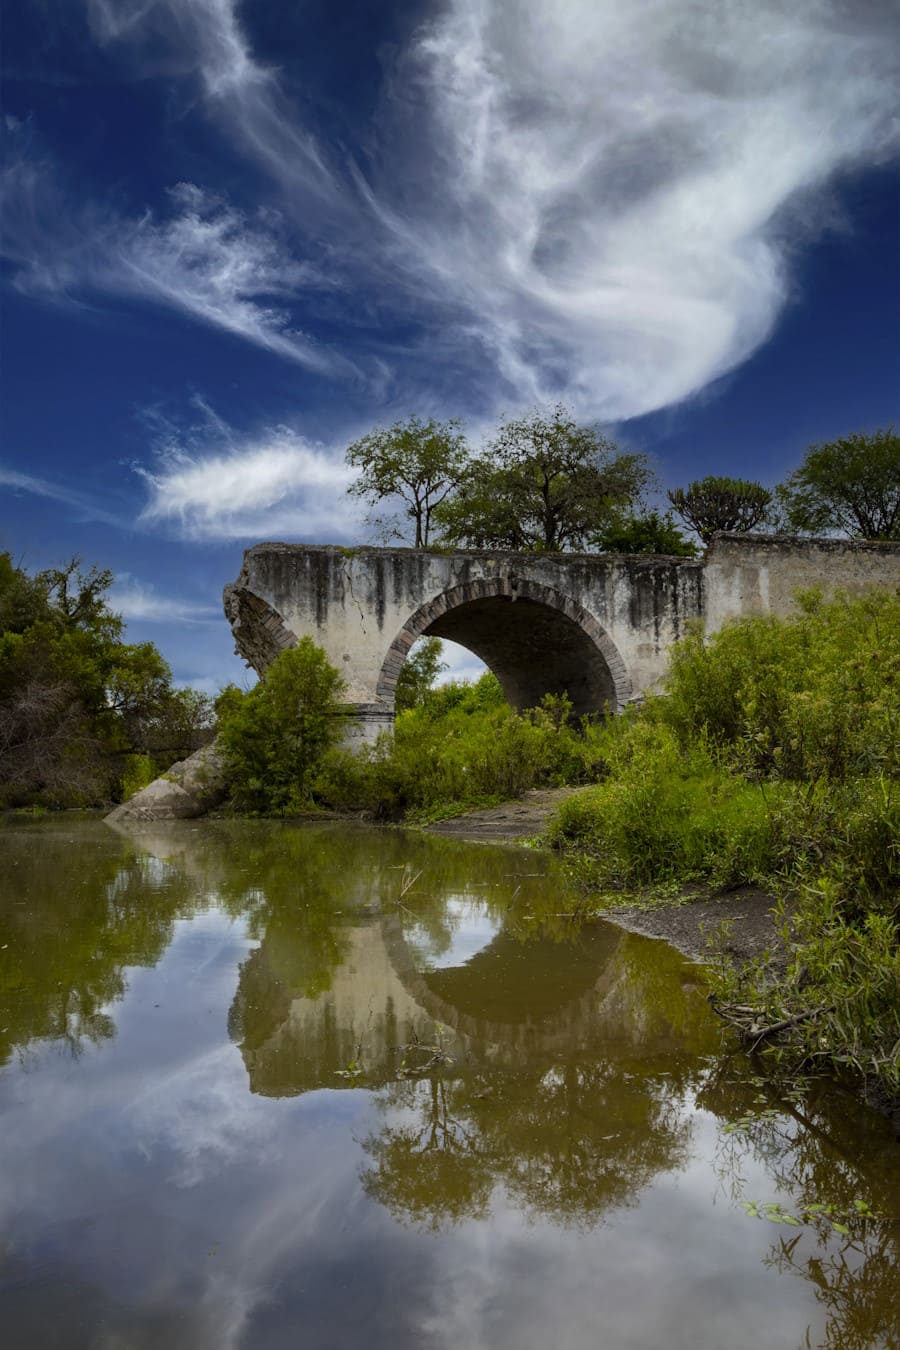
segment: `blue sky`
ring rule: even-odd
[[[3,35],[2,415],[0,545],[34,568],[77,554],[117,573],[116,600],[133,640],[154,639],[181,681],[212,689],[242,674],[220,608],[221,586],[237,574],[242,548],[267,537],[322,543],[366,540],[366,526],[345,493],[344,447],[367,428],[415,413],[463,418],[476,444],[500,416],[559,398],[624,444],[652,455],[663,486],[715,471],[779,482],[811,443],[897,420],[900,384],[899,10],[894,0],[565,0],[456,0],[394,4],[208,0],[8,0]]]

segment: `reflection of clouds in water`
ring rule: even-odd
[[[810,1301],[798,1316],[796,1290],[789,1282],[773,1280],[763,1264],[773,1230],[736,1219],[730,1205],[711,1210],[711,1182],[705,1147],[716,1135],[716,1121],[705,1115],[697,1123],[703,1143],[683,1170],[661,1174],[640,1196],[637,1206],[611,1214],[590,1234],[523,1219],[521,1211],[500,1190],[494,1193],[490,1225],[465,1224],[441,1245],[440,1270],[410,1342],[444,1350],[542,1350],[551,1345],[574,1350],[643,1350],[657,1346],[672,1350],[743,1350],[784,1344],[795,1327],[798,1342],[810,1324],[813,1344],[824,1319]],[[765,1192],[766,1176],[761,1169],[750,1180]]]
[[[472,957],[490,945],[500,926],[499,921],[490,915],[483,901],[460,895],[451,895],[445,899],[441,909],[440,932],[431,931],[423,924],[411,919],[404,926],[404,936],[408,946],[419,956],[426,968],[439,969],[465,965]]]
[[[517,1350],[673,1347],[742,1350],[801,1338],[809,1321],[814,1339],[822,1321],[811,1285],[777,1278],[762,1265],[774,1239],[771,1226],[743,1219],[714,1169],[719,1122],[695,1102],[701,1062],[686,1087],[677,1088],[679,1051],[667,1040],[673,1074],[663,1095],[667,1130],[686,1129],[685,1145],[645,1172],[647,1145],[635,1134],[633,1185],[624,1206],[611,1206],[587,1229],[510,1197],[493,1168],[490,1222],[467,1217],[427,1237],[363,1194],[359,1173],[370,1164],[361,1142],[374,1128],[415,1126],[420,1114],[401,1107],[376,1113],[363,1090],[315,1091],[293,1099],[253,1097],[238,1049],[225,1039],[240,963],[253,948],[244,925],[216,911],[174,922],[172,942],[155,969],[128,969],[125,1002],[110,1005],[117,1038],[101,1047],[88,1046],[76,1066],[51,1047],[38,1046],[26,1081],[14,1065],[0,1075],[4,1165],[0,1172],[0,1225],[14,1236],[16,1269],[24,1269],[36,1302],[63,1288],[85,1288],[85,1305],[112,1344],[179,1350],[281,1350],[286,1345],[352,1345]],[[460,886],[449,899],[457,957],[483,949],[495,934],[482,906]],[[513,1123],[512,1083],[497,1075],[475,1113],[500,1138]],[[591,1100],[575,1093],[573,1120],[588,1102],[597,1138],[631,1129],[630,1109],[618,1121],[604,1080]],[[531,1174],[545,1200],[555,1185],[556,1136],[561,1133],[560,1090],[546,1108],[548,1147]],[[747,1199],[782,1199],[765,1164],[736,1140]],[[526,1130],[538,1096],[565,1088],[564,1055],[537,1066],[537,1093],[523,1097],[521,1119]],[[73,1349],[80,1332],[73,1321],[69,1343],[60,1327],[59,1350]],[[644,1076],[628,1050],[629,1082]]]
[[[256,1162],[271,1146],[272,1130],[268,1129],[258,1100],[247,1093],[246,1072],[234,1045],[213,1050],[182,1065],[168,1079],[156,1080],[147,1093],[132,1102],[123,1122],[143,1156],[148,1159],[162,1151],[171,1153],[171,1165],[165,1179],[180,1187],[193,1187],[223,1168],[245,1161],[251,1148]]]

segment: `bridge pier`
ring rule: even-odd
[[[351,715],[348,719],[344,733],[344,744],[349,748],[354,750],[363,746],[374,744],[381,732],[392,732],[394,723],[394,708],[381,703],[355,703],[347,705]]]

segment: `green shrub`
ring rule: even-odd
[[[724,959],[713,978],[717,995],[756,1008],[755,1022],[782,1028],[765,1048],[788,1067],[848,1068],[893,1100],[900,1094],[900,740],[897,688],[900,681],[900,600],[882,591],[857,600],[802,595],[798,614],[786,620],[759,618],[733,623],[707,642],[696,629],[674,649],[666,699],[651,700],[636,717],[617,719],[598,733],[610,775],[603,783],[563,803],[549,831],[551,842],[570,853],[577,876],[589,887],[633,889],[701,881],[716,886],[760,882],[780,897],[788,969],[761,961],[739,970]]]
[[[539,708],[519,715],[508,705],[494,676],[487,673],[472,685],[450,684],[427,692],[419,705],[397,715],[393,735],[383,735],[376,744],[354,755],[342,749],[331,752],[316,782],[316,796],[332,806],[394,818],[407,814],[419,819],[454,814],[470,806],[485,805],[518,796],[529,788],[572,781],[591,781],[606,771],[601,729],[588,724],[573,726],[570,721],[571,705],[565,699],[548,696]]]
[[[577,850],[583,859],[579,869],[584,882],[600,887],[634,888],[674,881],[685,883],[703,879],[725,886],[763,879],[777,866],[780,843],[769,800],[758,786],[728,775],[701,744],[685,753],[670,729],[648,718],[635,721],[623,735],[611,736],[608,751],[610,775],[605,782],[563,802],[547,834],[552,845]]]
[[[313,781],[328,750],[340,739],[345,708],[339,701],[345,683],[311,639],[304,636],[296,646],[280,654],[268,668],[265,679],[247,693],[231,686],[223,691],[216,703],[219,739],[224,755],[234,803],[242,810],[263,813],[282,813],[299,810],[310,804]]]
[[[663,716],[686,746],[702,735],[723,752],[736,770],[749,775],[782,777],[801,781],[824,777],[835,780],[880,771],[896,775],[900,769],[900,596],[879,590],[855,601],[841,595],[826,603],[814,591],[799,596],[800,611],[789,619],[753,618],[729,624],[707,642],[697,628],[673,648]]]

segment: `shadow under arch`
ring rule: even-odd
[[[605,708],[620,713],[632,695],[632,684],[624,662],[613,641],[596,618],[564,593],[536,582],[511,576],[474,580],[445,591],[413,612],[392,642],[380,672],[376,690],[378,698],[392,705],[400,672],[412,646],[420,637],[433,635],[456,642],[476,654],[496,676],[508,701],[518,709],[537,706],[547,693],[568,696],[576,716],[596,714]]]

